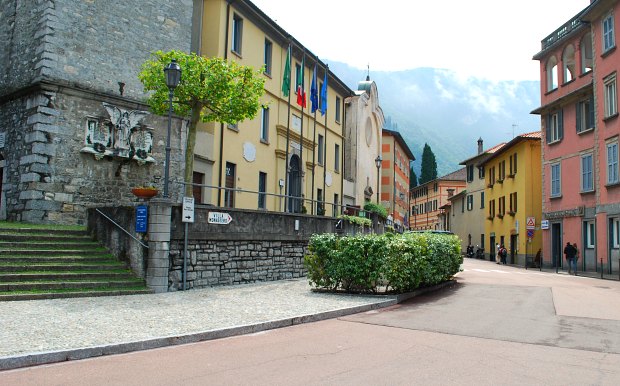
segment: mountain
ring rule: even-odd
[[[477,151],[477,140],[482,137],[485,149],[510,140],[517,134],[540,130],[540,117],[529,113],[540,105],[539,81],[492,81],[480,78],[462,77],[451,71],[432,68],[419,68],[410,70],[390,72],[374,71],[370,73],[371,79],[377,83],[380,104],[386,117],[405,139],[415,156],[414,168],[419,177],[422,150],[425,142],[430,145],[436,157],[439,177],[461,168],[460,162],[475,155]],[[367,72],[340,62],[329,62],[330,70],[355,91],[358,83],[366,78]]]

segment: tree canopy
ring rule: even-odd
[[[415,187],[418,186],[418,179],[416,174],[414,170],[413,162],[410,162],[410,181],[409,186],[410,190]]]
[[[420,185],[436,179],[437,177],[437,166],[435,156],[430,146],[426,142],[423,149],[421,165],[421,175],[418,181]]]
[[[209,58],[190,53],[174,50],[166,52],[157,51],[142,65],[142,69],[138,76],[147,92],[152,92],[147,101],[153,112],[159,115],[167,114],[169,106],[169,91],[165,80],[164,67],[175,58],[182,71],[180,83],[174,90],[173,109],[176,114],[190,117],[185,156],[185,194],[191,197],[194,150],[196,138],[196,130],[198,122],[219,122],[235,124],[246,119],[253,119],[261,106],[259,99],[264,94],[264,80],[262,76],[262,69],[257,70],[219,57]]]

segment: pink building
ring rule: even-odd
[[[540,62],[541,86],[541,106],[532,112],[541,115],[543,171],[543,221],[541,225],[543,236],[543,260],[546,265],[567,267],[562,251],[566,242],[577,243],[580,254],[578,270],[617,272],[620,247],[620,234],[619,125],[617,102],[617,72],[620,67],[620,57],[616,49],[616,25],[620,26],[620,8],[617,0],[593,0],[590,5],[542,41],[542,50],[533,57]]]

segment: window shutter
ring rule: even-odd
[[[551,114],[548,114],[546,118],[546,130],[545,132],[546,142],[549,143],[551,142]]]
[[[583,102],[577,102],[576,107],[576,132],[579,133],[585,129],[585,128],[582,127],[582,111],[581,106]]]
[[[595,127],[595,114],[594,99],[593,94],[588,101],[589,105],[589,109],[588,126],[586,129],[593,128]]]
[[[561,140],[563,137],[563,110],[559,110],[558,115],[558,132],[559,136],[558,140]]]

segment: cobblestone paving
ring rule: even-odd
[[[204,289],[160,294],[6,302],[0,302],[0,357],[83,348],[147,340],[157,338],[190,334],[239,326],[249,325],[330,311],[380,303],[392,298],[381,296],[377,297],[319,293],[312,292],[306,279]]]

